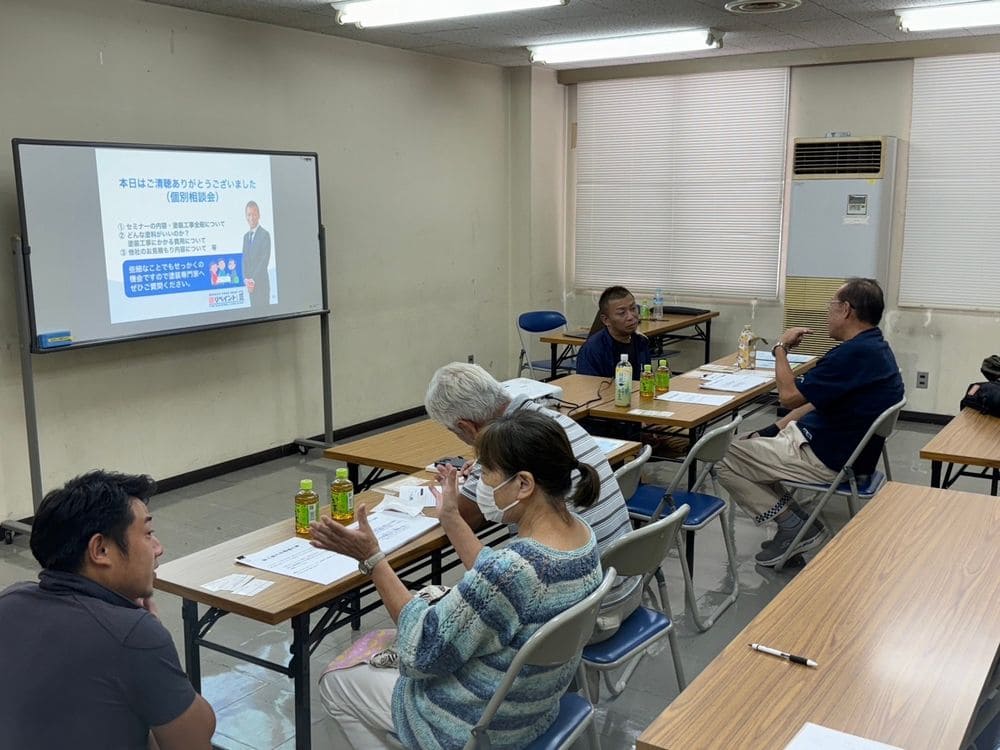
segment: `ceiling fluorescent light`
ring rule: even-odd
[[[342,25],[355,24],[360,28],[365,28],[489,14],[564,5],[569,0],[359,0],[355,2],[345,3],[340,2],[332,4],[337,11],[337,22]]]
[[[900,31],[920,31],[1000,25],[1000,2],[993,0],[979,2],[975,2],[929,7],[896,10]]]
[[[634,58],[682,52],[697,51],[722,47],[723,32],[710,29],[697,29],[683,31],[604,38],[529,47],[532,62],[553,64],[610,59]]]

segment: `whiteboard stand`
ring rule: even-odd
[[[327,448],[333,446],[333,407],[330,311],[328,296],[325,232],[325,227],[321,224],[319,230],[320,270],[323,312],[320,316],[324,426],[323,441],[306,438],[298,438],[293,442],[304,456],[310,448]]]
[[[40,464],[35,396],[32,367],[29,316],[27,298],[24,256],[29,251],[23,247],[20,236],[14,234],[11,238],[11,245],[15,276],[20,359],[25,421],[26,426],[29,468],[33,508],[36,512],[42,500]],[[18,521],[6,520],[0,522],[6,543],[11,544],[15,533],[30,534],[31,526]]]

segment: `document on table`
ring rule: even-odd
[[[903,750],[898,747],[831,729],[809,722],[804,725],[789,744],[785,746],[785,750]]]
[[[712,395],[675,391],[670,391],[667,393],[657,396],[657,400],[686,403],[716,406],[722,405],[732,400],[733,396]]]
[[[273,585],[273,581],[255,578],[251,575],[245,574],[232,574],[200,585],[201,587],[214,592],[229,592],[243,596],[253,596]]]
[[[398,495],[403,487],[417,486],[427,484],[428,479],[417,477],[411,475],[407,475],[384,482],[372,488],[374,490],[383,494],[390,495]]]
[[[358,563],[355,559],[333,552],[312,547],[308,539],[294,537],[254,553],[238,556],[237,562],[249,566],[276,573],[327,585],[356,571]],[[439,524],[437,519],[424,516],[411,517],[394,511],[375,512],[369,516],[369,523],[384,553],[398,548]],[[348,527],[357,528],[356,522]]]
[[[773,354],[763,351],[756,351],[756,363],[759,367],[767,369],[773,369],[775,360]],[[805,363],[815,359],[815,355],[787,353],[787,357],[789,362],[793,365]]]
[[[594,439],[598,446],[605,455],[609,455],[610,454],[624,445],[626,441],[622,440],[603,437],[594,436]]]
[[[704,378],[699,388],[714,390],[736,392],[741,393],[767,384],[770,379],[754,374],[742,372],[730,374],[714,374]]]

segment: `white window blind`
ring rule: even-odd
[[[909,166],[900,291],[900,305],[965,309],[1000,310],[1000,118],[1000,54],[917,59],[914,64]]]
[[[598,288],[617,283],[648,290],[661,287],[671,295],[777,298],[786,136],[788,69],[777,69],[663,77],[578,84],[577,100],[575,281],[578,288]]]

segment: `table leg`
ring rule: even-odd
[[[1000,469],[993,468],[991,484],[991,496],[998,496],[998,485],[1000,485]]]
[[[431,583],[434,585],[441,585],[442,577],[442,555],[440,550],[436,550],[431,553]]]
[[[310,687],[309,636],[309,614],[305,613],[292,618],[293,641],[291,647],[291,667],[293,671],[294,693],[295,739],[296,750],[311,750]]]
[[[197,642],[198,632],[198,607],[197,602],[183,598],[182,603],[182,612],[185,660],[185,667],[188,678],[195,690],[200,693],[201,687],[200,652]]]
[[[710,317],[705,323],[705,342],[704,363],[706,364],[710,363],[711,359],[710,345],[711,343],[711,332],[712,320]]]
[[[555,379],[557,375],[558,349],[558,345],[555,343],[550,344],[551,349],[550,372],[550,379]]]
[[[941,479],[942,461],[933,460],[932,463],[932,469],[931,486],[935,488],[941,488]]]
[[[686,534],[686,555],[689,568],[692,578],[694,574],[694,555],[695,533],[689,530]],[[687,487],[688,491],[692,491],[697,477],[697,470],[696,461],[692,461],[688,470],[688,476]],[[689,449],[689,454],[700,437],[702,430],[698,429],[691,429],[689,432]]]
[[[348,477],[357,491],[359,491],[359,464],[355,463],[347,463]]]

